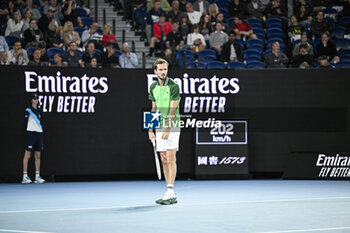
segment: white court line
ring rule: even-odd
[[[0,229],[0,232],[8,232],[23,233],[54,233],[52,232],[45,232],[31,231],[14,230],[6,229]]]
[[[322,228],[310,229],[294,230],[275,231],[263,232],[255,232],[258,233],[286,233],[301,232],[305,232],[322,231],[328,231],[333,230],[331,231],[338,230],[350,229],[350,227],[335,227],[333,228]]]
[[[225,205],[240,204],[261,203],[287,202],[308,201],[324,200],[341,199],[350,199],[350,197],[330,197],[326,198],[312,198],[296,199],[292,199],[270,200],[265,200],[243,201],[230,202],[208,203],[193,203],[177,204],[172,206],[200,206],[205,205],[203,206],[214,205]],[[82,208],[77,208],[55,209],[45,209],[23,210],[0,211],[0,214],[23,213],[44,212],[50,212],[71,211],[77,211],[98,210],[118,209],[139,208],[145,207],[145,205],[136,205],[134,206],[120,206],[104,207]],[[160,206],[158,205],[154,204],[154,206]]]

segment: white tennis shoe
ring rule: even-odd
[[[27,184],[32,183],[32,182],[31,178],[27,175],[25,175],[24,177],[23,175],[22,184]]]
[[[35,183],[45,183],[46,181],[39,176],[37,176],[34,182]]]

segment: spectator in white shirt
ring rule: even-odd
[[[194,11],[192,3],[187,3],[186,6],[186,10],[190,20],[191,24],[198,24],[200,21],[201,13],[198,11]]]
[[[126,41],[122,46],[122,53],[119,57],[119,61],[121,68],[136,68],[138,64],[138,60],[136,54],[131,52],[130,52],[128,43]]]
[[[9,47],[4,37],[2,36],[0,36],[0,52],[4,52],[3,51],[7,52],[9,51]]]
[[[10,63],[10,64],[19,65],[27,65],[29,61],[27,53],[25,49],[22,49],[21,42],[18,40],[14,42],[13,49],[9,51],[8,55],[8,59]]]
[[[1,51],[3,52],[0,52],[0,65],[9,65],[8,56],[6,52],[5,51]]]
[[[21,15],[19,10],[17,10],[16,12],[15,10],[13,17],[9,19],[7,23],[7,27],[5,32],[5,36],[13,36],[20,37],[22,28],[24,23],[23,22],[21,19]]]
[[[194,10],[200,12],[201,14],[204,13],[209,13],[209,2],[205,0],[196,0],[193,5]]]
[[[187,39],[187,43],[191,48],[195,46],[197,46],[201,44],[205,46],[206,44],[204,36],[200,33],[199,32],[199,27],[198,25],[194,25],[193,28],[193,32],[189,34],[188,33]]]
[[[83,44],[83,47],[87,47],[86,46],[90,40],[98,41],[98,40],[102,38],[102,36],[97,33],[98,26],[97,22],[95,22],[91,24],[90,29],[86,30],[82,33],[81,40]]]
[[[209,40],[211,49],[216,50],[214,51],[220,52],[222,49],[222,45],[226,42],[228,41],[228,35],[224,32],[222,30],[222,26],[220,22],[217,22],[216,25],[216,31],[211,33],[210,36]]]

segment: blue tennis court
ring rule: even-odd
[[[175,188],[180,203],[172,206],[160,206],[153,202],[165,193],[165,182],[155,181],[80,182],[35,184],[24,185],[20,184],[0,184],[0,232],[39,232],[65,233],[78,232],[142,232],[146,233],[165,232],[185,232],[202,233],[225,232],[259,233],[296,232],[313,232],[332,233],[350,232],[350,187],[348,181],[318,181],[266,180],[194,181],[177,181]]]

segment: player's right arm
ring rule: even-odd
[[[148,136],[149,136],[149,140],[152,142],[154,139],[155,141],[155,135],[153,129],[149,129]],[[154,112],[158,111],[157,110],[156,102],[152,101],[152,107],[151,111]]]

